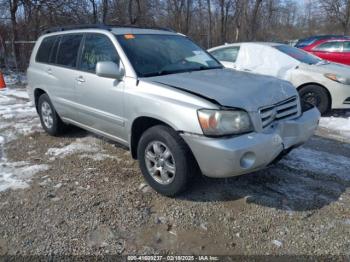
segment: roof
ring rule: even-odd
[[[150,33],[157,34],[175,34],[176,32],[172,30],[167,28],[157,27],[140,27],[132,25],[128,25],[124,26],[116,25],[94,24],[89,24],[87,25],[73,25],[57,27],[52,28],[45,30],[42,34],[46,34],[58,32],[72,31],[75,30],[92,29],[96,29],[109,31],[115,34],[125,34],[129,33],[134,34],[152,34]]]
[[[316,40],[313,44],[317,43],[330,42],[345,41],[349,41],[350,39],[346,37],[333,37],[335,38],[322,39]]]
[[[340,38],[349,38],[349,36],[341,35],[314,35],[316,36],[312,36],[300,39],[297,41],[301,41],[299,42],[315,39],[319,40],[323,39]]]
[[[213,51],[217,49],[233,46],[248,45],[255,45],[270,46],[272,47],[282,45],[286,45],[282,43],[268,42],[237,42],[239,43],[234,43],[222,45],[220,46],[214,47],[208,50],[209,51]]]

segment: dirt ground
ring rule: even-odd
[[[197,177],[191,190],[177,198],[167,198],[156,193],[145,183],[139,170],[137,161],[133,160],[126,149],[115,143],[74,127],[63,137],[51,137],[42,131],[36,115],[25,98],[8,95],[2,101],[2,105],[14,109],[10,112],[0,111],[0,136],[4,137],[0,152],[0,213],[0,254],[21,254],[25,255],[70,254],[80,255],[95,254],[222,254],[259,255],[277,254],[310,255],[333,254],[350,255],[350,143],[323,137],[333,137],[323,129],[302,147],[294,150],[278,164],[255,173],[227,179],[212,179],[204,177]],[[27,109],[19,110],[13,105],[19,105]]]

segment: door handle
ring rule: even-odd
[[[50,68],[48,68],[47,71],[48,74],[52,75],[52,69]]]
[[[81,76],[80,76],[76,78],[76,81],[80,83],[86,82],[85,81],[85,79]]]

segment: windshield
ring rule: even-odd
[[[297,48],[291,46],[285,45],[276,45],[275,48],[293,58],[303,63],[309,64],[311,65],[319,63],[323,61],[317,57],[306,52]]]
[[[118,40],[139,77],[145,77],[161,75],[184,72],[222,68],[222,65],[206,52],[199,47],[186,37],[175,35],[147,34],[129,34],[125,35],[118,35],[116,36]]]

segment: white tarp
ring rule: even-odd
[[[235,63],[237,70],[241,70],[252,71],[255,73],[273,76],[285,80],[289,80],[290,75],[290,71],[300,64],[299,61],[279,51],[272,46],[267,45],[259,43],[242,43],[240,46],[240,50],[237,59]]]

